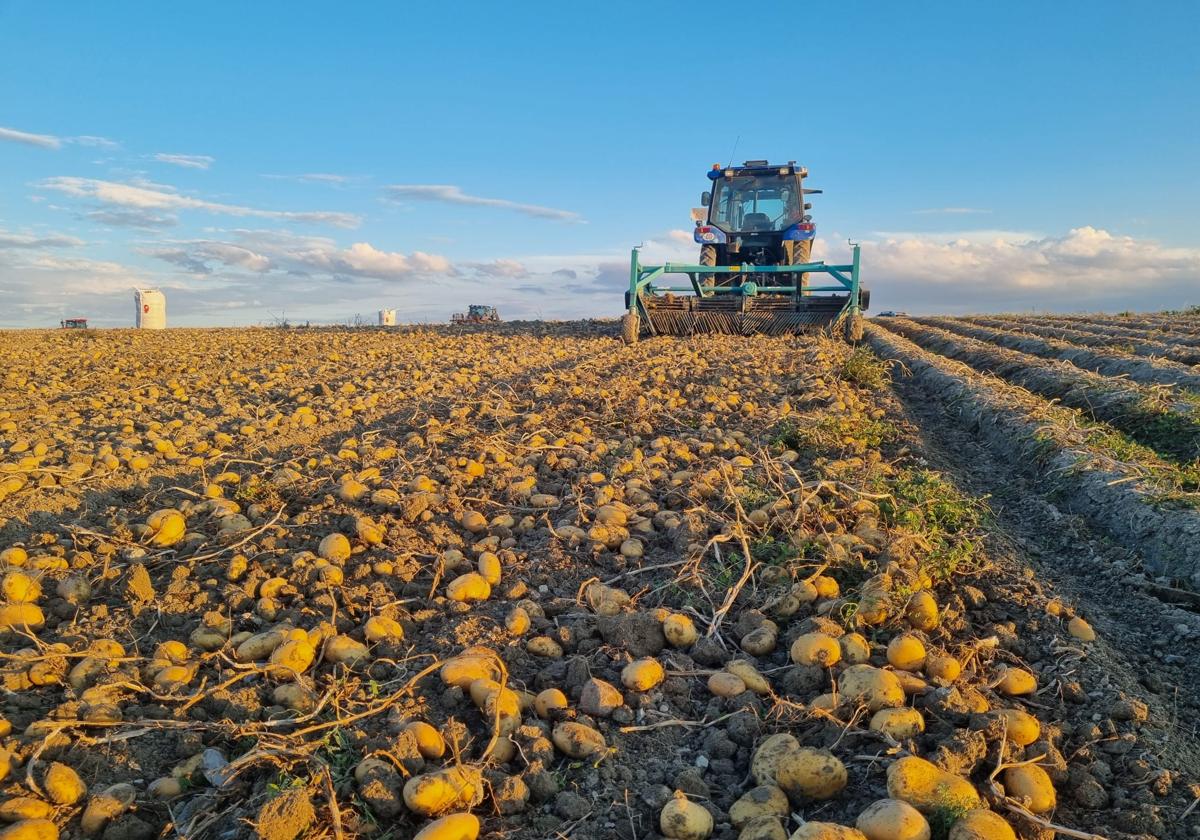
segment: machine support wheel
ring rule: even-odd
[[[627,345],[637,344],[639,337],[640,323],[639,314],[628,312],[622,316],[621,327],[622,340]]]
[[[699,260],[699,265],[717,266],[717,249],[715,245],[702,245]],[[698,278],[701,285],[726,285],[730,275],[722,275],[719,279],[713,274],[701,274]]]
[[[848,315],[845,320],[845,338],[848,343],[858,343],[862,339],[864,330],[862,313],[856,311]]]
[[[812,239],[791,242],[790,246],[787,251],[788,264],[792,265],[810,262],[813,243]],[[798,287],[802,288],[808,286],[808,273],[792,275],[793,281]]]

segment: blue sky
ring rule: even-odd
[[[864,243],[864,273],[878,308],[936,311],[1154,308],[1200,302],[1200,3],[1162,2],[1142,9],[1115,3],[756,4],[743,24],[736,5],[711,3],[348,4],[51,4],[0,0],[0,326],[37,326],[79,313],[111,327],[131,323],[133,286],[159,286],[167,292],[172,324],[254,324],[280,317],[336,322],[394,305],[403,319],[441,321],[468,302],[493,302],[508,316],[580,317],[617,313],[629,247],[645,241],[650,256],[692,257],[688,218],[711,162],[745,158],[796,159],[810,168],[822,254],[839,259],[848,236]]]

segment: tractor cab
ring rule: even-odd
[[[60,321],[60,327],[64,329],[87,329],[88,323],[86,318],[70,318]]]
[[[771,165],[766,161],[747,161],[743,166],[722,168],[717,164],[707,173],[713,188],[701,195],[702,207],[692,212],[695,223],[694,240],[701,245],[715,245],[735,254],[747,250],[745,262],[761,264],[779,264],[785,262],[784,242],[810,241],[815,235],[815,227],[806,212],[812,205],[804,201],[805,195],[821,192],[804,188],[803,183],[808,171],[791,161],[784,165]]]

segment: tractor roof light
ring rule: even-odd
[[[781,167],[779,170],[779,176],[785,176],[789,174],[789,170],[788,167]]]
[[[725,177],[730,178],[734,177],[734,170],[731,168],[724,171]]]

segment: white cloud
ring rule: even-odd
[[[74,197],[94,200],[103,205],[144,210],[194,210],[240,217],[255,217],[323,224],[347,228],[356,227],[361,221],[360,217],[349,213],[321,211],[305,212],[267,210],[204,200],[180,194],[171,188],[160,185],[132,184],[68,176],[60,176],[43,180],[38,186]]]
[[[115,141],[103,137],[87,135],[82,135],[72,138],[68,138],[68,142],[74,143],[83,146],[113,150],[119,148],[120,144]]]
[[[0,140],[41,147],[41,148],[56,149],[60,148],[62,144],[61,138],[50,135],[36,134],[9,128],[0,127]]]
[[[325,173],[305,173],[294,175],[266,174],[260,176],[268,179],[290,181],[305,183],[315,183],[340,186],[359,180],[363,180],[362,176],[353,176]]]
[[[152,157],[157,161],[180,167],[207,170],[215,162],[215,158],[206,155],[169,153],[157,153]]]
[[[505,277],[509,278],[522,277],[528,273],[527,267],[519,261],[510,259],[497,259],[489,262],[468,264],[468,267],[483,275],[491,277]]]
[[[21,234],[0,230],[0,249],[31,249],[77,247],[84,245],[84,241],[75,237],[63,234],[49,234],[45,235]]]
[[[277,232],[238,231],[235,242],[212,240],[188,240],[143,247],[139,252],[181,267],[193,274],[213,274],[215,265],[261,274],[272,272],[332,278],[360,278],[400,282],[422,274],[448,274],[454,269],[445,257],[417,251],[408,254],[381,250],[366,242],[353,243],[349,248],[340,248],[331,240],[321,237],[295,237]]]
[[[384,188],[386,196],[395,201],[413,200],[417,201],[438,202],[461,205],[493,207],[510,210],[529,216],[571,222],[583,222],[581,216],[576,212],[517,202],[506,199],[488,198],[466,194],[456,185],[389,185]]]

